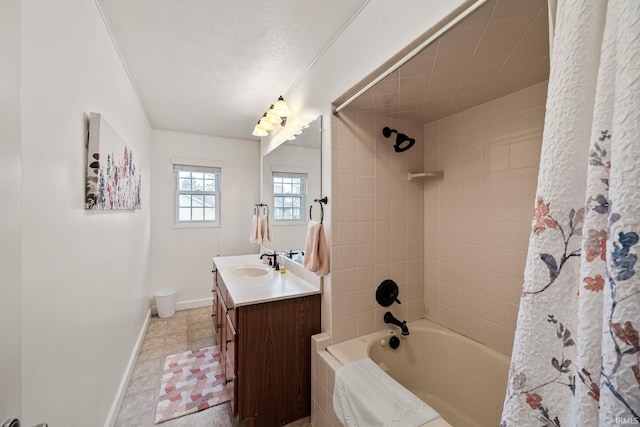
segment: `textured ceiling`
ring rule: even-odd
[[[350,107],[419,123],[427,123],[488,101],[547,79],[549,75],[549,53],[547,0],[490,0],[460,23],[354,101]]]
[[[97,0],[151,122],[154,128],[251,139],[251,132],[257,120],[280,95],[285,93],[349,21],[367,0],[283,0],[273,3],[256,0],[234,1],[192,0]]]

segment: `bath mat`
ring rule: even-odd
[[[220,360],[220,351],[218,345],[167,356],[165,362],[161,386],[156,409],[155,422],[156,424],[209,408],[231,400],[230,399],[225,386],[226,385],[223,367]]]

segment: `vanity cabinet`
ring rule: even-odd
[[[222,278],[214,265],[214,300],[213,317],[228,389],[232,399],[232,408],[238,422],[247,421],[248,426],[269,427],[287,424],[310,415],[311,395],[311,336],[320,332],[320,294],[310,295],[259,303],[236,306]]]

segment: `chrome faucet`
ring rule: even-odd
[[[392,313],[388,311],[388,312],[385,313],[384,318],[384,322],[393,324],[401,328],[401,333],[405,336],[409,335],[409,331],[407,326],[406,325],[407,321],[401,321],[395,318]]]

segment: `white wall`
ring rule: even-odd
[[[52,426],[82,427],[104,425],[148,309],[150,230],[150,125],[122,65],[94,1],[58,0],[22,0],[22,46],[21,77],[22,99],[22,176],[23,386],[23,424],[28,426],[45,421]],[[87,115],[92,111],[101,113],[133,150],[134,160],[141,166],[143,187],[142,210],[90,212],[84,210],[86,157]]]
[[[19,95],[20,37],[20,0],[5,0],[0,3],[0,141],[0,198],[2,205],[0,212],[0,298],[2,304],[0,311],[0,407],[0,423],[10,417],[19,417],[21,410],[21,243],[20,212],[20,102]]]
[[[178,301],[183,302],[211,298],[212,277],[211,272],[211,257],[219,255],[238,255],[258,252],[260,246],[249,243],[251,220],[254,204],[259,202],[260,162],[260,146],[256,141],[218,137],[167,131],[153,131],[152,136],[152,228],[151,240],[152,246],[152,290],[168,287],[180,289]],[[216,228],[174,228],[174,183],[171,157],[222,161],[221,194],[221,226]]]

